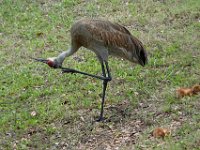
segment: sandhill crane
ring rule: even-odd
[[[111,55],[123,58],[131,62],[139,64],[143,67],[147,62],[147,54],[141,41],[139,41],[136,37],[132,36],[130,32],[123,26],[116,23],[112,23],[108,21],[95,19],[83,19],[78,21],[72,26],[71,31],[71,46],[68,50],[63,52],[56,57],[52,58],[45,59],[39,58],[32,58],[38,61],[48,64],[51,68],[61,68],[63,73],[77,73],[93,77],[99,79],[103,81],[103,89],[100,115],[97,121],[103,120],[103,111],[105,98],[105,94],[108,82],[112,80],[108,63],[108,56]],[[94,52],[99,60],[101,65],[102,71],[102,76],[95,75],[80,71],[68,68],[62,68],[62,64],[65,58],[75,53],[80,47],[84,47]]]

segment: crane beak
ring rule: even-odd
[[[48,60],[46,59],[41,58],[37,58],[29,57],[32,59],[36,61],[41,62],[47,64]]]

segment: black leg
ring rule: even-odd
[[[95,78],[102,80],[103,80],[103,91],[102,95],[101,110],[99,118],[98,117],[97,121],[102,121],[104,119],[103,116],[104,108],[105,96],[108,82],[112,80],[112,79],[109,68],[108,63],[109,62],[105,62],[106,67],[106,71],[105,69],[104,62],[101,62],[102,74],[103,76],[92,75],[92,74],[87,73],[79,71],[74,69],[66,68],[62,68],[62,73],[77,73],[89,76]],[[106,74],[107,71],[107,76]]]
[[[106,77],[105,68],[103,62],[101,64],[102,68],[102,72],[103,76],[107,79],[103,80],[103,91],[102,95],[101,110],[100,115],[97,121],[101,121],[105,118],[103,118],[104,107],[105,97],[107,85],[108,82],[111,81],[112,77],[111,79],[111,75],[109,69],[108,64],[109,63],[105,62],[106,66],[107,74],[108,72],[108,77]]]
[[[105,63],[107,72],[108,74],[107,80],[109,81],[113,80],[112,79],[110,71],[107,60]]]
[[[105,77],[106,77],[105,69],[103,61],[101,61],[102,74],[104,78]]]
[[[100,121],[104,120],[103,116],[104,108],[105,94],[107,86],[108,81],[106,80],[104,80],[103,83],[103,92],[102,96],[101,109],[100,115],[97,121],[99,122]]]
[[[62,66],[62,73],[77,73],[89,76],[97,79],[104,80],[107,78],[105,77],[99,76],[91,74],[84,72],[73,69],[69,68],[63,68]]]

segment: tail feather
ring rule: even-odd
[[[139,63],[143,66],[147,64],[148,60],[147,55],[147,53],[141,41],[136,38],[133,36],[132,39],[133,44],[134,42],[135,48],[135,54],[138,59]]]
[[[144,50],[140,50],[140,53],[139,58],[143,63],[143,65],[146,65],[148,60],[147,57],[146,51],[143,49]]]

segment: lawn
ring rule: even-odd
[[[200,149],[200,95],[189,97],[177,98],[176,89],[183,87],[190,87],[200,82],[200,1],[196,0],[114,0],[107,1],[103,0],[51,0],[47,1],[39,0],[34,1],[26,0],[1,0],[0,5],[0,85],[0,149],[100,149],[159,149],[171,149],[175,150],[190,149]],[[80,75],[64,74],[58,69],[52,69],[41,63],[35,62],[28,57],[40,57],[44,58],[56,56],[70,46],[70,36],[69,31],[72,24],[82,18],[99,18],[122,24],[135,36],[143,42],[148,53],[149,61],[145,68],[118,58],[110,57],[109,62],[113,79],[108,86],[105,105],[105,115],[108,121],[102,122],[95,122],[95,118],[99,115],[101,103],[101,96],[102,85],[101,81]],[[95,55],[82,47],[77,53],[65,60],[63,66],[99,75],[101,74],[101,67]],[[164,127],[170,129],[171,133],[167,138],[154,138],[151,133],[155,127]]]

